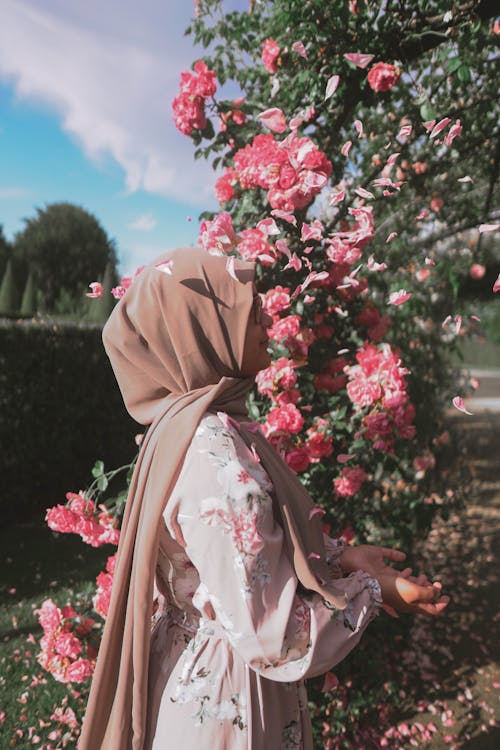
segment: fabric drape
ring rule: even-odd
[[[320,520],[315,516],[308,518],[314,503],[299,480],[258,430],[252,429],[244,402],[254,380],[240,375],[247,324],[253,303],[254,265],[237,259],[232,273],[227,272],[225,257],[209,254],[198,248],[180,248],[164,254],[143,269],[113,311],[103,330],[103,341],[127,409],[134,419],[149,427],[142,442],[126,502],[109,608],[78,748],[82,750],[142,750],[146,729],[146,704],[153,589],[162,514],[197,426],[205,411],[221,411],[239,418],[241,437],[256,450],[273,483],[290,556],[302,586],[318,593],[333,606],[342,609],[346,606],[345,594],[327,582],[329,577]]]

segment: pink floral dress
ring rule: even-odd
[[[151,641],[148,704],[149,733],[144,750],[166,750],[173,747],[188,750],[311,750],[312,740],[304,679],[327,672],[355,647],[368,623],[377,615],[381,601],[379,583],[364,572],[358,571],[344,578],[336,562],[343,548],[339,541],[327,538],[329,562],[337,587],[346,591],[351,601],[344,612],[327,608],[318,594],[299,593],[294,569],[288,557],[283,534],[272,499],[273,487],[268,476],[224,414],[205,414],[197,429],[164,514],[156,579],[160,605],[155,617]]]

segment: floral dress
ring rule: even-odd
[[[154,618],[150,655],[148,698],[148,736],[144,750],[167,750],[172,747],[193,750],[311,750],[312,740],[304,679],[325,673],[354,649],[368,623],[377,615],[381,601],[379,583],[361,570],[344,578],[336,561],[342,550],[340,542],[327,538],[328,561],[337,586],[347,593],[350,601],[345,611],[327,609],[319,595],[299,593],[298,583],[272,499],[273,487],[267,474],[224,414],[206,413],[197,428],[176,483],[165,510],[156,575],[156,585],[160,606]]]

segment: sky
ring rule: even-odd
[[[52,202],[69,201],[93,213],[117,244],[120,271],[127,274],[168,248],[195,243],[198,235],[198,215],[202,210],[218,208],[213,192],[214,174],[208,163],[194,160],[192,141],[174,128],[170,105],[178,90],[180,74],[204,53],[183,35],[195,8],[192,0],[0,0],[0,221],[9,240],[24,226],[23,219],[35,216],[36,210]],[[227,8],[247,9],[246,0],[233,0]]]

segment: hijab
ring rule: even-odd
[[[240,374],[246,330],[254,299],[254,264],[236,259],[229,273],[225,256],[212,255],[199,248],[179,248],[162,255],[143,269],[114,309],[103,330],[103,342],[115,374],[127,410],[137,422],[147,426],[129,488],[117,554],[111,598],[79,744],[79,750],[142,750],[146,730],[148,670],[154,579],[163,511],[175,484],[194,433],[205,411],[222,411],[231,416],[247,446],[254,448],[272,481],[290,556],[299,581],[306,589],[320,593],[328,606],[343,609],[346,605],[345,595],[330,584],[320,519],[312,512],[313,503],[304,486],[249,418],[245,404],[255,379]]]

